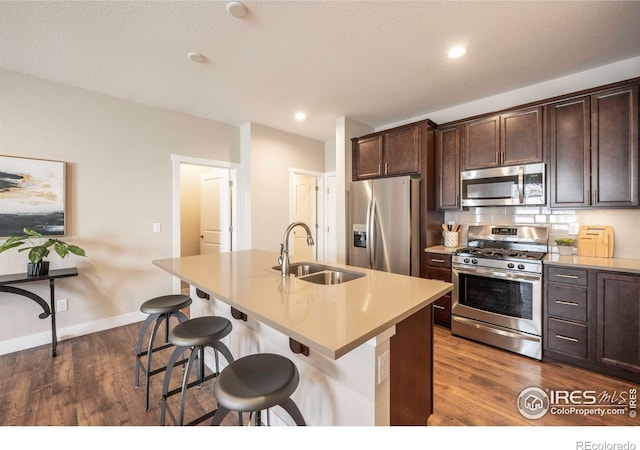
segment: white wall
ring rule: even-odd
[[[576,73],[484,98],[438,111],[434,111],[412,118],[377,128],[376,132],[382,130],[428,118],[438,124],[442,124],[474,116],[510,108],[516,106],[584,90],[603,85],[633,78],[640,76],[640,56]]]
[[[67,239],[85,248],[88,258],[75,257],[62,260],[55,256],[50,257],[52,269],[78,265],[80,277],[56,281],[57,298],[69,298],[69,310],[56,316],[61,338],[131,322],[138,317],[140,304],[151,296],[172,292],[172,278],[151,264],[152,259],[172,257],[172,153],[229,162],[239,162],[239,128],[187,115],[145,106],[94,93],[41,80],[12,72],[0,71],[0,154],[64,161],[68,162],[67,185],[67,218],[69,225]],[[0,354],[50,342],[50,321],[37,319],[41,310],[34,302],[14,295],[1,293],[0,298]],[[7,252],[0,255],[0,273],[19,273],[27,270],[25,253]],[[48,300],[48,287],[45,282],[27,286]],[[155,222],[162,224],[162,233],[152,233]]]
[[[251,124],[251,186],[252,248],[278,252],[284,232],[289,223],[289,168],[293,168],[319,172],[325,172],[325,144],[319,141],[260,125]]]

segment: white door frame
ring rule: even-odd
[[[295,187],[294,178],[295,174],[299,174],[313,176],[317,178],[318,182],[317,208],[317,222],[319,226],[315,233],[316,239],[321,242],[315,244],[318,245],[317,259],[321,261],[324,260],[325,252],[325,236],[323,232],[325,228],[326,195],[325,190],[325,173],[307,170],[305,169],[289,168],[289,224],[295,219]],[[315,224],[307,224],[311,227]]]
[[[328,237],[329,232],[327,228],[331,225],[328,220],[330,207],[335,211],[337,206],[337,192],[335,192],[335,196],[334,203],[330,205],[328,191],[330,178],[335,178],[337,183],[337,174],[334,170],[333,172],[326,172],[323,178],[324,186],[324,190],[322,195],[324,216],[323,218],[324,222],[323,234],[324,236],[324,261],[332,263],[337,261],[337,248],[334,247],[332,253],[329,247],[330,243]],[[337,223],[335,223],[333,232],[337,233]],[[334,214],[337,222],[338,216]],[[332,254],[334,259],[329,259]],[[337,234],[336,236],[336,245],[337,243]]]
[[[238,176],[238,172],[239,164],[222,161],[171,154],[172,166],[172,205],[173,237],[172,250],[174,259],[181,256],[181,241],[180,210],[181,206],[180,197],[181,192],[180,175],[180,164],[188,164],[204,166],[215,168],[229,169],[230,173],[230,179],[233,184],[231,195],[231,221],[232,227],[236,227],[237,221]],[[180,293],[180,280],[174,277],[173,287],[174,293]],[[237,234],[234,228],[231,245],[233,250],[237,248]]]

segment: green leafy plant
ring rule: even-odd
[[[31,229],[23,228],[24,235],[11,237],[4,242],[0,247],[0,253],[10,249],[19,247],[18,252],[28,251],[28,258],[30,262],[36,264],[40,262],[49,255],[51,248],[63,259],[70,253],[80,256],[86,257],[85,250],[75,245],[68,244],[60,239],[52,238],[45,239],[42,234]]]
[[[566,237],[564,238],[559,238],[555,240],[556,244],[559,246],[574,246],[575,244],[575,239]]]

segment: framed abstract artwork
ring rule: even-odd
[[[23,228],[30,228],[44,235],[60,236],[65,234],[65,162],[8,156],[0,156],[0,238],[23,234]]]

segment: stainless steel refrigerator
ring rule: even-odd
[[[420,276],[420,180],[406,176],[353,182],[350,186],[349,223],[348,235],[349,243],[349,257],[348,264],[360,267],[407,275]]]

